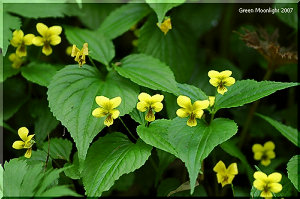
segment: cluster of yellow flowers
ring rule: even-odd
[[[43,46],[42,51],[46,56],[50,55],[52,53],[52,49],[50,45],[54,46],[59,44],[61,41],[61,39],[59,35],[61,34],[62,30],[61,26],[53,26],[49,28],[46,25],[42,23],[37,23],[36,28],[38,32],[41,36],[36,36],[32,34],[30,34],[24,35],[23,31],[21,30],[15,30],[13,33],[12,39],[10,41],[11,45],[15,47],[16,47],[16,53],[13,53],[9,55],[9,60],[14,63],[12,63],[12,67],[18,69],[21,65],[25,61],[21,58],[27,56],[27,51],[26,46],[29,46],[33,44],[36,46]]]

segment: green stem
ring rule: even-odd
[[[210,123],[213,121],[215,113],[213,113],[212,112],[211,117]]]
[[[129,129],[128,128],[120,117],[119,118],[120,120],[130,135],[136,140],[138,139],[134,136],[133,135]]]
[[[231,187],[233,196],[234,198],[234,191],[233,184],[231,184]]]

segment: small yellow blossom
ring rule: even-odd
[[[276,172],[273,173],[267,176],[266,174],[260,171],[258,171],[254,173],[255,182],[254,180],[253,185],[256,189],[262,191],[260,195],[262,197],[268,198],[272,198],[273,194],[271,193],[278,193],[282,190],[282,186],[279,182],[281,181],[282,176],[280,173]]]
[[[271,163],[271,159],[275,158],[275,154],[274,150],[275,148],[275,144],[271,141],[269,141],[265,143],[263,147],[261,144],[255,144],[252,146],[252,150],[254,154],[254,159],[257,160],[261,160],[261,164],[265,166],[267,166]]]
[[[38,36],[34,37],[32,41],[33,44],[37,46],[43,46],[42,52],[47,56],[51,54],[52,53],[52,49],[50,45],[54,46],[59,44],[60,42],[61,44],[61,37],[58,35],[60,35],[62,31],[62,27],[60,26],[53,26],[49,28],[44,24],[42,23],[37,23],[36,27],[38,32],[39,32],[42,37]]]
[[[217,88],[217,92],[221,94],[222,95],[224,95],[225,92],[227,92],[227,88],[224,86],[230,86],[234,84],[235,83],[235,79],[232,77],[230,77],[232,73],[231,71],[227,70],[220,72],[213,70],[212,70],[208,72],[208,76],[210,77],[210,81],[209,79],[210,84]]]
[[[176,113],[179,117],[184,118],[189,116],[189,118],[187,122],[187,125],[191,127],[196,126],[197,124],[196,118],[201,118],[204,112],[203,109],[204,109],[208,108],[209,104],[209,101],[207,100],[199,101],[199,100],[194,102],[194,104],[191,103],[191,99],[189,97],[180,95],[177,99],[177,103],[181,108],[176,111]]]
[[[102,96],[96,96],[95,100],[96,102],[100,107],[97,108],[93,110],[92,114],[93,116],[98,118],[101,117],[105,117],[106,115],[106,119],[104,120],[104,124],[107,126],[109,126],[113,124],[113,120],[119,117],[120,111],[114,108],[118,107],[121,103],[121,97],[117,97],[110,99],[106,97]]]
[[[69,46],[65,49],[67,50],[65,51],[67,55],[71,56],[72,51],[72,47],[74,46]]]
[[[163,109],[163,105],[161,102],[164,98],[164,96],[159,94],[158,94],[151,96],[149,94],[142,92],[144,93],[139,94],[138,99],[141,101],[137,103],[137,109],[142,112],[148,111],[147,112],[145,119],[150,122],[151,122],[155,120],[155,112],[159,112]]]
[[[35,142],[33,139],[32,139],[35,134],[31,135],[28,136],[29,131],[26,127],[22,127],[18,129],[18,134],[22,141],[15,141],[12,146],[15,149],[27,149],[27,150],[24,156],[27,158],[30,158],[31,156],[32,151],[32,147]]]
[[[237,176],[238,172],[237,164],[235,163],[230,164],[227,170],[225,164],[221,161],[219,161],[215,166],[213,169],[217,174],[217,179],[218,183],[221,183],[222,187],[223,187],[228,184],[232,184],[232,182],[235,176],[236,174]]]
[[[15,54],[17,53],[12,53],[9,55],[9,59],[12,63],[12,68],[17,69],[21,68],[20,67],[23,63],[22,57],[21,59],[18,55]]]
[[[215,96],[209,96],[209,106],[212,107],[214,105],[215,101]]]
[[[11,45],[12,45],[17,48],[16,51],[16,55],[20,57],[27,56],[26,46],[31,45],[32,45],[32,41],[35,36],[32,34],[28,34],[24,36],[24,34],[22,30],[15,30],[13,33],[12,39],[10,41]]]
[[[169,30],[172,29],[171,20],[170,18],[166,18],[163,22],[164,23],[157,23],[157,25],[164,34],[166,35]]]
[[[77,45],[73,45],[71,55],[73,58],[75,55],[75,61],[77,61],[78,62],[80,67],[84,64],[86,63],[85,58],[86,55],[88,55],[88,43],[85,43],[84,42],[83,47],[80,51],[76,46]]]

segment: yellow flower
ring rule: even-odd
[[[170,18],[166,18],[163,22],[164,23],[157,23],[157,25],[164,34],[166,35],[169,30],[172,29],[171,20]]]
[[[22,30],[16,30],[13,32],[13,36],[11,40],[10,41],[11,45],[12,45],[17,48],[16,50],[16,54],[20,57],[27,56],[26,45],[32,45],[32,41],[35,36],[32,34],[28,34],[24,36],[24,34]]]
[[[201,118],[204,112],[203,109],[204,109],[208,108],[209,104],[209,101],[207,100],[199,101],[199,100],[194,102],[194,104],[191,103],[191,99],[189,97],[183,96],[179,96],[177,99],[177,103],[181,108],[176,111],[176,113],[179,117],[184,118],[189,116],[189,118],[187,122],[187,125],[191,127],[196,126],[197,124],[196,118]]]
[[[141,101],[137,103],[137,109],[142,112],[148,111],[145,117],[145,119],[150,122],[151,122],[155,120],[155,112],[159,112],[163,109],[163,105],[161,102],[164,98],[164,96],[159,94],[158,94],[151,96],[148,94],[143,92],[139,94],[138,99]]]
[[[53,26],[49,28],[44,24],[42,23],[37,23],[36,27],[38,32],[39,32],[42,37],[38,36],[34,37],[32,41],[33,44],[37,46],[43,46],[42,52],[47,56],[51,54],[52,53],[52,49],[50,45],[54,45],[52,46],[58,45],[61,41],[61,37],[58,35],[60,35],[62,31],[62,27],[60,26]]]
[[[15,141],[12,146],[15,149],[27,149],[27,150],[24,156],[27,158],[29,158],[31,157],[32,147],[35,142],[33,139],[32,139],[35,134],[31,135],[28,136],[29,131],[26,127],[22,127],[18,129],[18,133],[19,137],[24,141]]]
[[[66,49],[66,54],[70,56],[71,56],[72,50],[72,46],[68,46]]]
[[[281,191],[282,189],[282,185],[278,183],[281,181],[282,175],[279,173],[275,172],[267,176],[266,174],[260,171],[258,171],[254,173],[255,182],[254,180],[253,185],[256,189],[262,191],[260,195],[261,197],[270,198],[273,196],[272,193],[277,193]]]
[[[215,101],[215,96],[209,96],[209,106],[212,107],[214,105]]]
[[[261,144],[255,144],[252,146],[252,150],[254,154],[254,159],[257,160],[261,160],[261,164],[265,166],[268,166],[271,162],[270,158],[271,159],[275,158],[275,154],[274,150],[275,148],[275,144],[271,141],[269,141],[265,143],[263,147]]]
[[[215,166],[213,169],[217,174],[217,179],[218,183],[221,183],[222,187],[223,187],[228,184],[231,184],[235,176],[236,174],[237,176],[238,172],[237,164],[235,163],[230,164],[227,170],[225,164],[221,161],[219,161]]]
[[[21,68],[20,67],[23,63],[22,57],[21,59],[18,55],[15,54],[17,53],[12,53],[9,55],[9,59],[12,63],[12,68],[17,69]]]
[[[231,71],[227,70],[220,72],[213,70],[212,70],[208,72],[208,76],[210,77],[210,81],[209,79],[210,84],[217,88],[217,92],[223,95],[226,91],[227,93],[227,88],[224,86],[230,86],[234,84],[235,83],[235,79],[232,77],[230,77],[232,73]]]
[[[118,107],[121,103],[121,97],[116,97],[112,99],[102,96],[97,96],[95,99],[96,103],[101,107],[99,107],[93,110],[92,114],[93,116],[98,118],[100,117],[104,117],[106,116],[104,123],[107,126],[109,126],[113,124],[113,120],[119,117],[120,111],[114,108]]]
[[[71,56],[73,57],[76,56],[75,58],[76,59],[74,60],[78,62],[80,67],[84,64],[86,63],[85,58],[86,55],[88,55],[88,43],[84,43],[83,46],[84,47],[80,50],[75,46],[77,45],[73,45],[72,50]]]

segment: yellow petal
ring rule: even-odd
[[[223,86],[224,87],[219,87],[217,88],[217,92],[221,94],[222,95],[224,95],[225,92],[227,92],[227,88]]]
[[[118,118],[120,114],[120,111],[116,109],[114,109],[110,111],[111,117],[114,119]]]
[[[28,137],[29,130],[25,127],[22,127],[18,129],[18,134],[20,138],[24,141],[27,141]]]
[[[264,181],[260,180],[254,180],[253,185],[255,188],[261,191],[264,189],[265,183]]]
[[[182,118],[188,117],[190,114],[188,111],[185,110],[187,109],[181,108],[176,111],[177,116],[181,117]]]
[[[42,49],[43,54],[45,54],[47,56],[51,54],[52,53],[52,49],[50,45],[44,45]]]
[[[256,152],[260,152],[264,151],[263,146],[260,144],[255,144],[252,146],[252,150],[255,154]]]
[[[27,158],[30,158],[32,153],[32,148],[31,148],[27,149],[27,150],[24,156]]]
[[[119,106],[120,105],[122,100],[121,97],[114,97],[116,98],[112,98],[110,101],[111,105],[111,109],[113,109]]]
[[[266,181],[268,177],[267,176],[266,174],[260,171],[256,171],[258,172],[255,172],[253,176],[254,176],[254,178],[262,181]]]
[[[15,141],[12,146],[14,149],[23,149],[24,148],[25,142],[21,141]]]
[[[155,120],[155,116],[153,112],[148,111],[148,112],[145,117],[145,120],[151,122]]]
[[[197,122],[195,118],[194,119],[190,118],[189,118],[187,122],[187,125],[191,127],[193,127],[197,125]]]
[[[222,174],[218,173],[216,174],[217,178],[217,182],[220,183],[222,183],[223,179],[224,178]]]
[[[156,112],[160,112],[163,108],[163,104],[161,102],[157,102],[151,105],[151,106],[154,110]]]
[[[261,197],[268,198],[272,198],[273,195],[272,194],[270,191],[262,191],[260,195]]]
[[[95,100],[98,105],[102,107],[105,107],[109,102],[109,98],[108,98],[104,96],[96,96]]]
[[[13,32],[13,36],[10,42],[14,47],[18,47],[21,43],[22,44],[24,34],[22,30],[16,30]]]
[[[45,24],[41,23],[37,23],[36,28],[37,30],[40,34],[41,35],[44,37],[48,36],[47,35],[48,28]]]
[[[227,169],[227,173],[233,175],[237,175],[238,174],[238,170],[237,165],[236,163],[232,163],[232,165],[231,163]]]
[[[215,87],[219,86],[220,82],[220,79],[216,78],[211,78],[209,81],[209,83]]]
[[[190,109],[192,107],[191,100],[189,97],[180,95],[177,99],[177,103],[180,107]]]
[[[93,110],[92,115],[95,117],[100,118],[98,117],[103,117],[109,113],[104,109],[102,108],[97,108]]]
[[[280,173],[276,172],[273,173],[268,176],[268,178],[269,182],[276,183],[280,182],[282,178],[282,175]]]
[[[79,52],[81,51],[75,46],[77,45],[73,45],[72,48],[71,56],[73,57],[77,55],[78,51]],[[76,60],[75,59],[75,61],[76,61]]]
[[[24,39],[24,44],[27,45],[32,45],[32,41],[34,37],[35,38],[36,37],[32,34],[28,34],[24,36],[23,41]]]
[[[269,159],[271,159],[275,158],[275,152],[273,151],[267,151],[266,154]]]
[[[210,70],[208,73],[208,76],[211,78],[217,78],[221,75],[220,74],[219,72],[214,70]]]
[[[261,160],[263,153],[261,152],[255,152],[254,155],[254,159],[257,160]]]
[[[220,72],[220,77],[226,78],[227,77],[231,76],[232,72],[233,71],[227,70]]]
[[[228,179],[227,178],[227,183],[225,184],[231,184],[235,176],[236,175],[227,175]]]
[[[151,96],[148,94],[143,92],[139,94],[138,98],[140,101],[144,101],[147,102],[151,100]]]
[[[278,183],[270,183],[269,186],[270,189],[269,190],[274,193],[277,193],[281,191],[282,189],[282,185]]]
[[[223,81],[225,86],[230,86],[234,84],[235,83],[235,79],[233,77],[229,77],[224,80]]]
[[[213,171],[217,172],[218,173],[225,174],[226,172],[226,167],[224,163],[220,160],[215,166],[213,169]]]
[[[17,47],[19,48],[16,49],[16,54],[18,57],[22,57],[27,55],[26,46],[25,45],[21,45]]]
[[[202,119],[201,118],[204,112],[203,110],[198,110],[200,109],[193,111],[194,114],[196,118]]]
[[[27,138],[27,142],[30,141],[31,141],[35,134],[31,134],[33,135],[29,135]]]
[[[59,44],[60,42],[61,44],[61,37],[56,35],[53,35],[49,38],[50,44],[54,46]]]
[[[156,94],[151,97],[151,101],[152,103],[161,102],[164,98],[164,96],[159,94]]]
[[[83,46],[82,51],[83,55],[88,55],[88,43],[84,43]]]
[[[67,55],[71,56],[72,52],[72,46],[68,46],[66,49],[66,51],[65,51]],[[72,55],[72,57],[73,57],[73,56]]]
[[[275,144],[271,141],[269,141],[265,143],[264,146],[264,150],[274,150],[275,148]]]
[[[145,112],[148,108],[148,104],[144,101],[140,101],[142,102],[138,102],[137,105],[137,109],[142,112]]]
[[[215,101],[215,96],[209,96],[209,106],[212,107],[214,105]]]
[[[109,127],[110,126],[113,124],[113,118],[110,116],[112,115],[108,115],[104,121],[104,124]]]
[[[265,166],[268,166],[271,162],[271,160],[269,159],[263,159],[262,161],[261,159],[261,164]]]
[[[50,35],[57,35],[61,34],[62,30],[62,27],[60,26],[53,26],[49,28],[48,33]]]
[[[44,39],[42,37],[38,36],[36,38],[35,36],[32,40],[32,43],[37,46],[43,46],[44,44]]]
[[[208,108],[209,104],[209,101],[208,100],[204,100],[200,101],[199,100],[195,102],[194,102],[193,106],[193,110],[205,109]]]
[[[15,53],[11,53],[9,56],[9,60],[12,62],[13,62],[17,59],[17,55]]]

